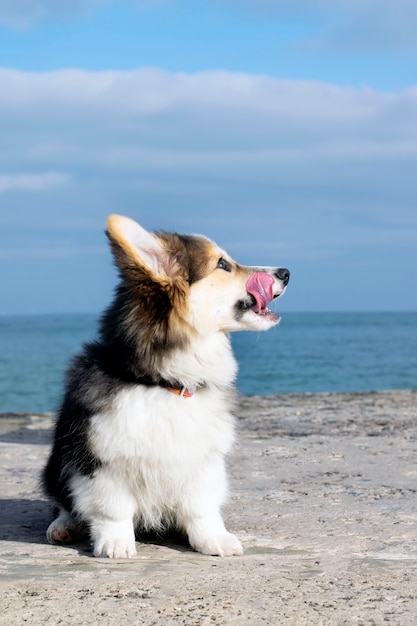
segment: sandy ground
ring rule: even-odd
[[[140,544],[137,558],[127,561],[92,558],[87,544],[70,547],[49,546],[44,539],[52,511],[38,487],[39,475],[47,455],[51,432],[52,415],[4,415],[0,417],[0,593],[1,601],[0,624],[125,625],[211,625],[215,624],[282,625],[417,625],[417,391],[383,393],[295,395],[242,398],[238,426],[238,442],[230,458],[231,500],[226,512],[227,526],[239,535],[245,547],[244,556],[223,559],[196,554],[178,539]]]

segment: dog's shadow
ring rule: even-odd
[[[10,499],[0,499],[0,541],[14,542],[32,544],[49,545],[46,538],[46,530],[53,518],[53,508],[47,500]],[[164,534],[148,533],[136,533],[136,542],[163,547],[179,552],[188,552],[192,551],[186,538],[176,531],[168,531]],[[64,547],[74,550],[83,556],[92,556],[91,546],[88,535],[79,536],[79,540]]]
[[[45,530],[50,523],[51,513],[51,505],[47,501],[36,499],[31,499],[11,498],[9,499],[0,499],[0,540],[4,541],[28,543],[46,543]]]
[[[136,532],[136,541],[146,545],[147,544],[165,547],[178,552],[194,552],[185,536],[178,531],[172,529],[163,533],[147,532]]]

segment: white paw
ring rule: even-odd
[[[239,556],[243,554],[243,549],[241,543],[235,535],[226,531],[213,536],[197,537],[190,541],[191,546],[197,551],[206,555],[219,556],[223,557],[228,556]]]
[[[93,524],[91,530],[93,541],[93,552],[95,557],[124,558],[133,558],[136,554],[136,548],[133,524],[129,519],[129,521],[113,522],[106,522],[98,524]]]
[[[102,538],[94,544],[94,556],[97,557],[120,558],[132,558],[137,554],[136,549],[135,542],[129,542],[122,539],[110,539]]]
[[[83,531],[83,528],[75,523],[70,513],[63,511],[60,514],[49,526],[46,533],[47,539],[51,544],[68,544],[80,537]]]

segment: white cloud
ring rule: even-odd
[[[8,249],[0,249],[0,259],[6,260],[21,259],[32,259],[61,260],[84,255],[88,256],[93,255],[102,255],[107,253],[107,248],[104,246],[66,246],[68,245],[53,246],[48,243],[47,245],[32,247],[19,248],[15,247]]]
[[[336,254],[350,242],[383,241],[390,237],[404,242],[404,228],[411,229],[407,245],[416,238],[415,224],[406,217],[413,213],[417,187],[417,87],[389,93],[309,81],[291,81],[220,71],[177,75],[152,68],[126,72],[67,70],[40,74],[0,69],[0,114],[4,127],[0,149],[0,190],[52,190],[37,210],[46,216],[45,223],[67,230],[66,224],[88,218],[100,232],[107,213],[115,211],[143,215],[149,226],[204,232],[224,245],[233,240],[232,252],[238,259],[248,252],[254,228],[245,231],[245,217],[257,221],[259,230],[288,241],[295,258],[320,258]],[[28,212],[27,204],[14,204],[13,211]],[[356,236],[363,226],[364,237]]]
[[[65,106],[65,114],[77,115],[79,108],[84,115],[95,113],[100,117],[104,114],[154,115],[165,112],[182,112],[192,116],[210,110],[214,113],[244,113],[282,115],[290,119],[322,119],[327,121],[357,119],[372,115],[399,102],[407,103],[417,98],[417,87],[395,94],[382,93],[366,88],[344,87],[322,82],[294,80],[282,80],[265,76],[223,71],[205,71],[192,74],[174,73],[152,68],[147,68],[130,71],[109,71],[94,72],[76,69],[41,73],[31,73],[0,68],[0,108],[35,106],[34,115],[54,113],[54,117],[59,116],[58,106]]]
[[[96,171],[105,168],[152,172],[168,171],[200,173],[203,178],[215,172],[227,175],[247,170],[254,176],[268,175],[279,166],[284,166],[285,177],[294,172],[301,181],[308,175],[307,165],[311,163],[315,175],[326,175],[326,168],[339,163],[350,164],[346,173],[379,161],[415,158],[417,153],[417,86],[393,93],[387,93],[310,81],[288,81],[259,76],[218,71],[189,74],[174,74],[155,69],[143,69],[129,72],[68,70],[39,74],[0,69],[0,111],[5,129],[0,150],[1,188],[63,184],[66,175],[53,173],[55,169],[74,172],[86,168]],[[7,167],[30,174],[35,178],[17,177],[7,171]],[[38,177],[30,172],[30,167],[49,172]]]
[[[0,174],[0,193],[11,191],[38,192],[43,192],[67,185],[70,181],[70,177],[68,174],[56,172],[43,172],[45,173],[29,174]]]

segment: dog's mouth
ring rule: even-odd
[[[250,277],[246,285],[246,289],[250,297],[250,302],[247,303],[246,307],[258,315],[265,316],[279,320],[279,316],[268,309],[268,304],[280,294],[274,294],[274,287],[275,281],[272,275],[262,272],[257,272]]]

